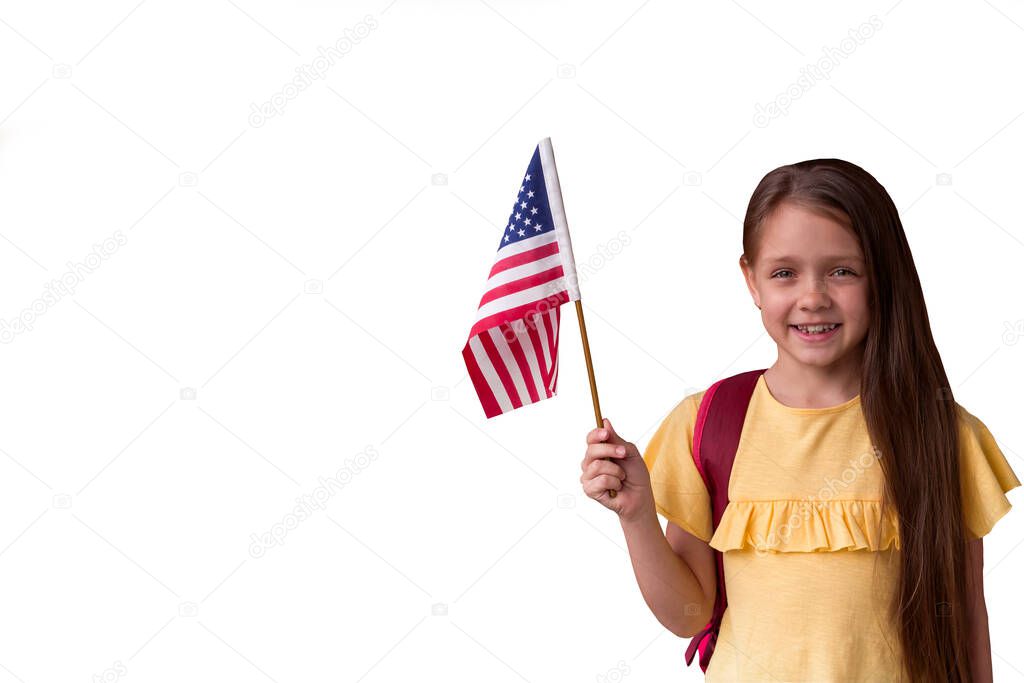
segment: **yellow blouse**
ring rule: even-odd
[[[899,532],[893,507],[883,505],[883,473],[869,437],[858,396],[842,404],[824,408],[793,408],[780,403],[768,390],[763,374],[758,380],[749,405],[729,485],[729,503],[713,536],[709,495],[691,456],[693,429],[703,391],[685,397],[664,419],[644,451],[659,514],[723,552],[728,604],[705,680],[710,682],[755,681],[907,681],[888,604],[898,577]],[[960,418],[962,489],[966,527],[975,538],[985,535],[1012,506],[1004,494],[1021,484],[984,423],[957,404]]]

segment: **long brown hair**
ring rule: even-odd
[[[863,250],[869,283],[870,320],[864,342],[860,391],[862,408],[873,446],[880,450],[886,501],[897,514],[900,541],[899,580],[891,605],[906,670],[912,681],[971,682],[966,565],[967,537],[962,517],[957,411],[944,367],[932,336],[920,281],[897,209],[887,191],[872,175],[853,163],[837,159],[815,159],[779,167],[763,177],[750,199],[743,225],[743,249],[749,264],[756,260],[763,223],[784,201],[827,215],[853,229]]]

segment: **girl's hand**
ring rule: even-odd
[[[623,521],[631,521],[655,510],[648,469],[635,445],[624,440],[616,434],[609,420],[605,418],[603,428],[595,429],[588,433],[586,454],[581,464],[582,474],[580,478],[585,493],[606,507],[616,512]],[[607,493],[610,488],[617,492],[614,498]]]

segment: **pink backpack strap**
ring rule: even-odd
[[[696,418],[692,450],[695,464],[703,479],[710,497],[712,512],[712,533],[717,529],[729,501],[728,494],[729,481],[750,399],[759,378],[766,368],[742,373],[725,378],[711,385],[703,395]],[[685,661],[689,667],[696,652],[699,648],[700,656],[699,661],[702,671],[706,672],[715,647],[719,630],[727,605],[722,552],[712,548],[715,558],[717,586],[717,593],[711,620],[699,633],[692,638],[686,651]]]

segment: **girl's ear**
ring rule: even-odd
[[[747,260],[745,254],[741,254],[739,260],[739,264],[747,286],[753,298],[755,304],[759,309],[761,308],[760,297],[755,286],[753,269]]]

